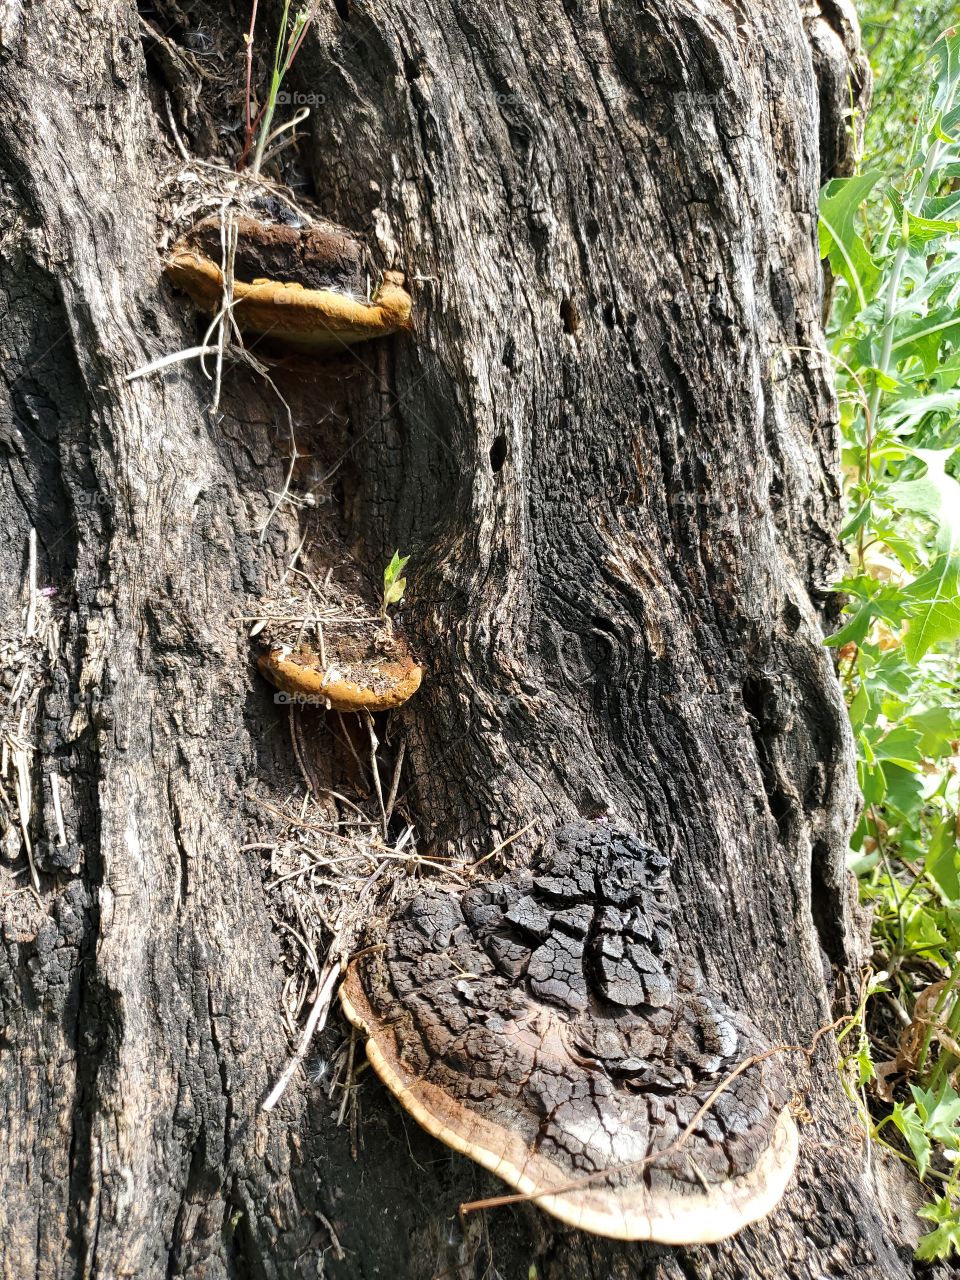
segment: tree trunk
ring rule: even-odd
[[[370,345],[334,369],[284,375],[298,446],[336,471],[318,515],[286,500],[260,535],[290,462],[287,419],[267,384],[251,370],[227,369],[221,410],[208,414],[210,387],[189,363],[127,382],[130,371],[195,342],[185,303],[163,282],[157,232],[172,216],[165,174],[187,166],[173,143],[203,151],[241,114],[243,4],[143,5],[152,35],[129,3],[0,5],[3,286],[2,655],[7,698],[3,886],[0,1253],[3,1277],[400,1277],[699,1278],[912,1276],[907,1228],[884,1215],[885,1169],[871,1173],[828,1035],[811,1058],[784,1058],[803,1108],[800,1166],[779,1208],[722,1244],[687,1249],[611,1242],[562,1227],[526,1203],[457,1219],[458,1204],[505,1188],[422,1132],[368,1072],[359,1075],[356,1150],[325,1087],[298,1070],[275,1111],[260,1108],[294,1046],[280,1013],[285,970],[261,875],[272,810],[303,785],[282,708],[256,673],[246,619],[280,580],[302,535],[343,545],[373,580],[396,547],[412,555],[404,628],[428,675],[389,733],[406,744],[404,791],[422,854],[472,861],[524,831],[471,879],[526,865],[560,822],[615,817],[670,855],[678,942],[728,1004],[747,1013],[772,1043],[804,1044],[855,1000],[862,943],[853,925],[843,854],[857,796],[842,694],[821,636],[835,624],[839,502],[836,409],[821,329],[815,205],[821,177],[844,163],[849,77],[863,89],[855,26],[844,4],[619,3],[344,0],[321,6],[293,82],[313,102],[308,168],[325,214],[369,236],[377,266],[405,270],[416,300],[413,332]],[[347,786],[321,716],[299,718],[307,771]],[[329,1059],[348,1033],[334,1013],[316,1052]],[[228,92],[208,69],[197,99],[190,67],[226,69]],[[36,529],[37,565],[31,599],[30,530]]]

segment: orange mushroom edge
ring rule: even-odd
[[[385,270],[378,290],[370,303],[358,297],[359,275],[354,262],[344,269],[343,236],[335,238],[305,229],[299,232],[284,227],[285,238],[278,237],[277,228],[263,227],[250,218],[241,222],[241,234],[253,241],[273,233],[267,245],[256,244],[236,260],[232,290],[233,314],[242,332],[268,338],[284,346],[313,352],[330,351],[411,328],[412,301],[401,272]],[[225,281],[223,269],[210,255],[210,229],[202,225],[175,245],[163,268],[167,277],[208,315],[216,315],[224,303]],[[270,272],[245,279],[243,271]],[[325,250],[329,261],[321,260]]]
[[[380,712],[395,709],[404,704],[420,687],[423,671],[409,654],[339,668],[332,661],[323,667],[319,658],[309,650],[296,652],[275,647],[260,656],[258,666],[263,675],[292,701],[314,703],[340,712]]]

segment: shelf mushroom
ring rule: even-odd
[[[324,662],[309,648],[295,652],[279,648],[272,649],[259,657],[258,665],[263,675],[276,687],[291,698],[316,702],[342,712],[368,711],[372,713],[394,709],[406,702],[419,688],[423,672],[411,655],[398,646],[396,656],[384,658],[376,656],[353,660]]]
[[[247,216],[236,219],[238,236],[232,288],[233,314],[241,331],[269,338],[283,346],[312,352],[333,351],[409,328],[412,304],[402,273],[387,271],[371,303],[362,298],[361,245],[341,229],[326,224],[302,228],[268,224]],[[220,243],[221,229],[218,218],[204,219],[174,246],[163,270],[172,283],[188,294],[207,315],[216,315],[223,305],[225,284]]]
[[[561,828],[538,866],[465,891],[459,899],[437,888],[421,891],[349,967],[340,996],[347,1019],[364,1034],[371,1066],[404,1108],[432,1135],[489,1169],[558,1219],[586,1231],[619,1239],[685,1244],[722,1240],[775,1208],[797,1163],[798,1134],[786,1105],[790,1090],[777,1057],[754,1063],[733,1079],[698,1117],[699,1110],[735,1068],[767,1047],[754,1026],[706,990],[693,963],[679,961],[671,921],[674,908],[663,855],[626,834],[582,821]]]

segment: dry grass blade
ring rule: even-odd
[[[34,800],[33,754],[43,691],[59,649],[59,621],[62,611],[52,588],[40,588],[38,580],[37,541],[35,530],[29,532],[21,609],[9,611],[0,624],[0,824],[0,835],[9,858],[19,851],[26,857],[26,868],[34,893],[40,889],[31,831]],[[58,778],[51,786],[61,845],[65,844]]]
[[[271,838],[245,845],[246,849],[270,855],[266,876],[267,902],[284,942],[284,952],[289,974],[285,990],[286,1013],[293,1023],[305,1017],[296,1048],[262,1107],[273,1110],[303,1063],[314,1037],[324,1027],[342,968],[354,952],[371,913],[389,910],[392,899],[410,888],[421,874],[465,885],[448,864],[418,855],[413,824],[407,822],[393,845],[385,837],[383,792],[372,787],[370,793],[355,799],[316,784],[304,742],[300,741],[297,757],[307,786],[303,793],[278,804],[262,799],[258,803],[271,824]],[[399,750],[393,765],[390,810],[397,808],[403,752]],[[372,767],[377,770],[375,755],[380,745],[371,729]]]
[[[274,1108],[282,1096],[294,1074],[304,1059],[315,1032],[324,1025],[332,1000],[340,970],[338,965],[331,965],[326,969],[323,979],[318,985],[317,994],[297,1049],[274,1088],[262,1105],[262,1111],[269,1112]]]

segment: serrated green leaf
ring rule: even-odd
[[[944,219],[954,215],[960,219],[960,192],[954,192],[948,195],[939,197],[929,197],[924,201],[920,212],[924,217]]]
[[[951,751],[951,742],[960,736],[960,713],[946,706],[936,706],[910,715],[906,723],[921,734],[920,751],[924,757],[936,760]]]
[[[927,1090],[915,1084],[911,1084],[911,1090],[925,1128],[930,1137],[949,1149],[956,1149],[960,1140],[960,1096],[948,1083],[944,1083],[938,1090]]]
[[[869,1037],[865,1034],[861,1034],[858,1044],[858,1048],[854,1059],[858,1069],[858,1087],[862,1087],[875,1078],[875,1070],[870,1049]]]
[[[925,857],[925,869],[949,900],[956,902],[960,899],[960,849],[958,849],[955,824],[952,818],[949,822],[941,823],[931,838]]]
[[[902,818],[911,818],[918,813],[923,802],[923,786],[916,774],[915,768],[908,769],[897,763],[887,761],[882,764],[885,786],[884,805]]]
[[[955,343],[960,334],[960,317],[954,307],[935,308],[929,313],[896,328],[892,350],[898,354],[899,361],[915,356],[921,360],[925,373],[930,374],[937,368],[942,344],[948,340]],[[893,387],[884,386],[885,391],[894,391],[900,385],[907,389],[908,384],[900,384],[894,381]]]
[[[905,638],[905,651],[910,661],[914,663],[934,646],[949,643],[960,637],[960,485],[946,471],[946,463],[955,450],[918,450],[910,451],[927,465],[925,475],[917,479],[895,482],[889,486],[886,495],[891,504],[924,516],[935,522],[937,558],[928,570],[915,578],[901,593],[911,622]]]
[[[383,609],[385,614],[386,609],[392,605],[399,603],[403,598],[407,583],[407,579],[401,575],[410,558],[409,556],[400,557],[399,551],[395,551],[383,574]]]
[[[895,1103],[892,1114],[893,1122],[906,1140],[917,1164],[919,1178],[923,1180],[929,1167],[931,1152],[931,1143],[925,1131],[916,1106],[912,1104]]]
[[[919,1216],[936,1224],[935,1229],[922,1236],[917,1244],[916,1257],[922,1261],[945,1260],[955,1253],[960,1253],[960,1212],[947,1195],[937,1199],[933,1204],[924,1206],[917,1211]]]
[[[886,790],[886,781],[882,768],[873,766],[870,762],[864,759],[858,762],[858,781],[863,798],[865,808],[869,809],[873,806],[880,806],[884,801]]]
[[[828,258],[833,271],[847,282],[861,309],[865,308],[880,276],[880,267],[872,256],[856,227],[857,214],[883,174],[878,170],[847,178],[835,179],[825,185],[821,193],[819,232],[821,257]]]
[[[934,44],[933,53],[937,63],[935,107],[942,115],[952,110],[960,80],[960,35],[954,29],[944,33]]]
[[[904,649],[911,662],[916,663],[932,648],[952,643],[960,638],[960,576],[956,556],[940,555],[931,568],[903,589],[903,598],[908,607],[910,621],[904,640]]]
[[[936,450],[919,448],[910,451],[927,467],[925,476],[909,483],[915,487],[910,490],[912,499],[920,504],[911,506],[911,496],[904,500],[904,486],[891,486],[910,509],[927,515],[936,521],[938,527],[937,550],[952,557],[960,556],[960,485],[946,470],[946,465],[956,452],[954,448]]]
[[[855,731],[863,727],[870,710],[870,699],[866,681],[862,681],[849,707],[849,714],[852,725]]]
[[[905,205],[901,196],[895,188],[889,188],[887,193],[901,227],[901,235],[909,244],[911,250],[923,249],[928,243],[956,233],[960,230],[960,223],[951,219],[943,219],[927,218],[911,212]]]
[[[936,413],[944,413],[954,416],[960,409],[960,390],[950,390],[937,393],[911,397],[894,401],[884,409],[884,422],[888,429],[898,434],[914,431],[927,416]]]
[[[918,731],[902,726],[898,726],[888,731],[874,729],[867,732],[876,759],[899,764],[903,767],[916,770],[919,756],[921,736]]]
[[[872,513],[872,501],[868,499],[859,508],[852,519],[841,530],[841,539],[848,542],[868,521]]]
[[[840,647],[848,643],[861,644],[866,636],[872,620],[876,615],[876,610],[872,602],[867,602],[858,610],[853,619],[838,631],[824,640],[824,644],[830,647]]]
[[[917,905],[906,913],[904,921],[908,946],[914,951],[920,953],[925,952],[938,956],[948,940],[937,922],[942,919],[942,912],[938,910],[936,914],[926,907]]]

